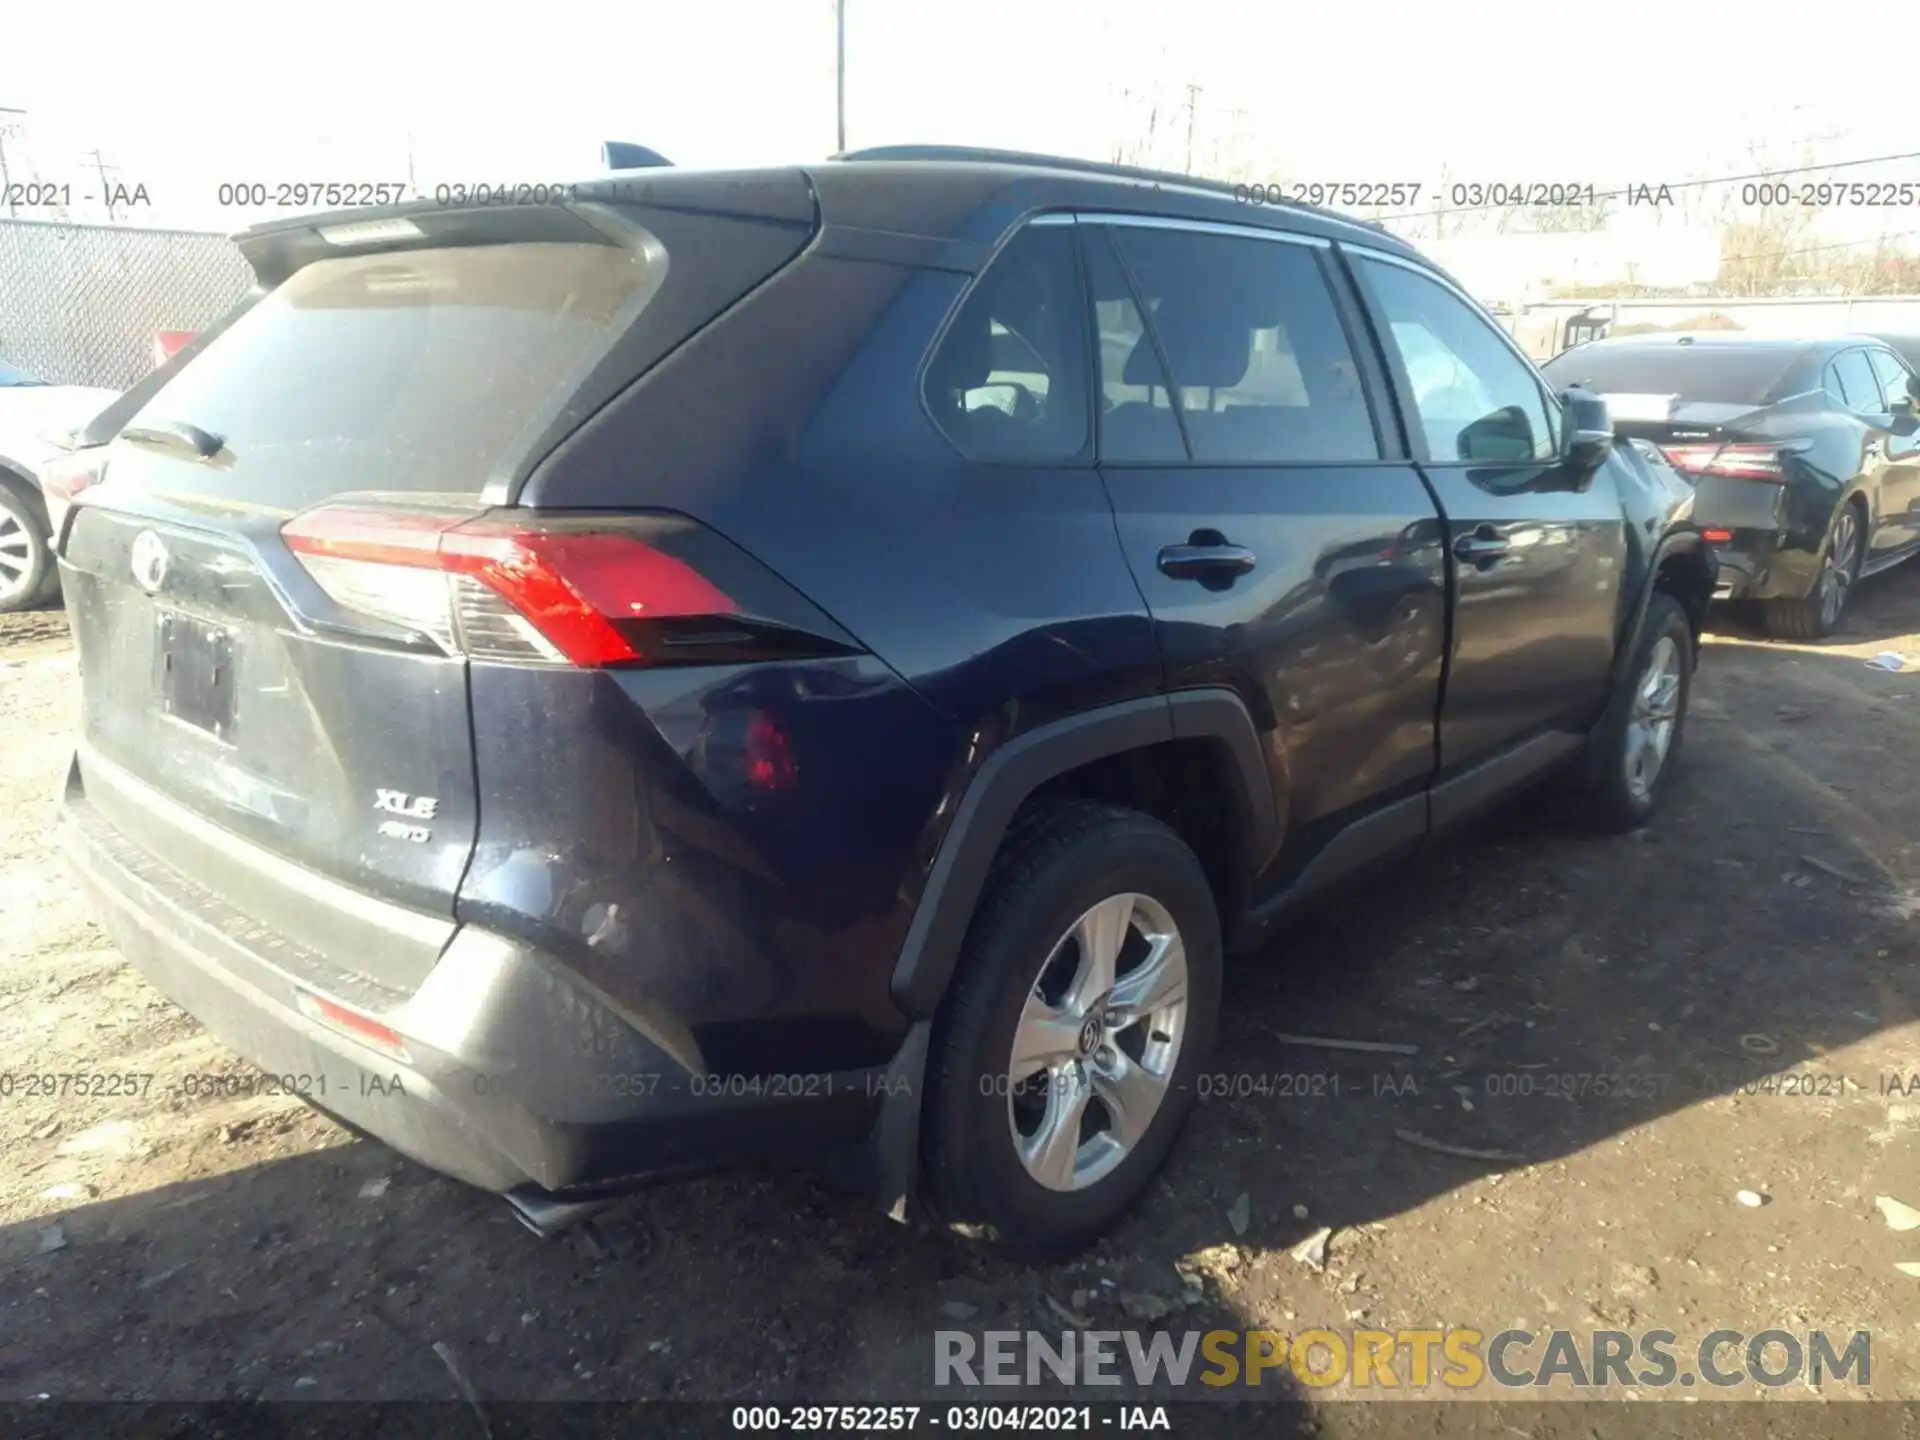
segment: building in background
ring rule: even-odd
[[[1861,297],[1717,297],[1708,295],[1681,298],[1557,299],[1528,302],[1508,307],[1500,317],[1518,343],[1537,360],[1546,360],[1577,344],[1611,335],[1724,331],[1779,338],[1820,337],[1850,333],[1920,333],[1920,295],[1880,295]]]

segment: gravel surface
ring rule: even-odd
[[[1913,914],[1920,912],[1920,674],[1876,672],[1862,660],[1889,648],[1920,661],[1920,567],[1866,584],[1844,635],[1826,646],[1777,645],[1724,629],[1709,638],[1674,803],[1649,832],[1601,841],[1568,830],[1542,801],[1525,800],[1298,925],[1230,974],[1221,1046],[1194,1122],[1145,1206],[1096,1252],[1056,1268],[1009,1264],[963,1236],[897,1224],[812,1176],[747,1170],[643,1192],[573,1236],[541,1243],[491,1198],[440,1178],[280,1097],[203,1098],[183,1078],[251,1072],[127,968],[93,925],[54,849],[49,828],[78,705],[75,660],[58,610],[0,619],[0,1054],[8,1074],[132,1072],[155,1077],[139,1096],[0,1099],[0,1397],[460,1399],[448,1355],[487,1404],[521,1399],[1006,1400],[933,1387],[933,1331],[1063,1328],[1062,1308],[1102,1328],[1668,1328],[1687,1345],[1714,1329],[1873,1332],[1872,1397],[1919,1399],[1920,1281],[1894,1268],[1920,1258],[1920,1233],[1895,1233],[1875,1197],[1920,1205],[1920,999]],[[1307,1394],[1322,1435],[1379,1434],[1345,1385]],[[1451,1412],[1449,1434],[1530,1434],[1485,1406]],[[1417,1053],[1319,1048],[1280,1035],[1382,1041]],[[1815,1396],[1798,1383],[1733,1393],[1777,1400]],[[1325,1226],[1324,1266],[1292,1256]],[[1306,1395],[1270,1372],[1263,1395]]]

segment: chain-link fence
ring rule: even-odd
[[[155,337],[163,330],[198,332],[225,313],[251,284],[251,270],[226,235],[0,219],[0,361],[51,383],[126,388],[153,368]]]

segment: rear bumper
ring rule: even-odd
[[[528,1188],[563,1196],[617,1190],[651,1178],[755,1158],[817,1157],[865,1138],[889,1089],[885,1069],[780,1077],[714,1077],[671,1056],[672,1035],[647,1035],[648,1021],[620,1014],[561,964],[474,926],[460,927],[417,992],[376,997],[325,960],[268,932],[117,830],[86,799],[75,763],[61,807],[62,847],[111,939],[144,976],[234,1050],[294,1092],[430,1167],[494,1192]],[[349,1006],[404,1036],[404,1057],[363,1044],[302,1010],[302,994]]]
[[[1735,529],[1730,540],[1712,542],[1719,568],[1713,599],[1720,600],[1759,600],[1777,598],[1800,599],[1811,593],[1818,576],[1818,553],[1790,546],[1780,531],[1768,529]]]
[[[1693,522],[1704,531],[1728,530],[1731,539],[1711,541],[1721,564],[1714,596],[1717,600],[1803,598],[1811,592],[1818,578],[1818,556],[1834,501],[1831,495],[1803,483],[1780,485],[1709,474],[1697,482]]]

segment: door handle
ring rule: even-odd
[[[1252,571],[1257,562],[1255,554],[1245,547],[1229,544],[1180,544],[1163,547],[1158,554],[1158,567],[1164,575],[1176,579],[1225,579]]]
[[[1510,542],[1494,533],[1490,527],[1482,526],[1475,533],[1458,536],[1453,545],[1453,552],[1458,559],[1486,568],[1508,554],[1511,548]]]

